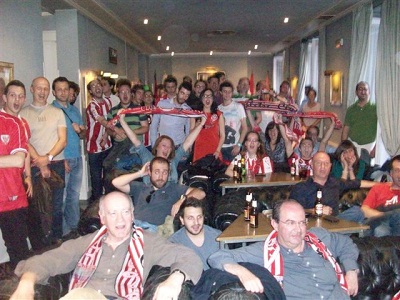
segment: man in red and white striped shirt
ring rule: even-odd
[[[103,97],[103,92],[100,80],[96,79],[90,82],[87,86],[88,91],[92,98],[88,105],[86,110],[87,130],[86,137],[89,160],[90,173],[92,190],[91,202],[97,199],[103,194],[103,161],[107,156],[112,145],[111,140],[106,131],[107,125],[106,117],[112,106],[111,100]]]

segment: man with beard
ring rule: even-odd
[[[178,148],[184,141],[190,130],[190,119],[177,116],[157,114],[153,115],[152,123],[150,127],[150,138],[153,147],[155,142],[159,136],[166,135],[172,138],[174,142],[176,148]],[[169,109],[178,108],[178,109],[191,110],[190,106],[186,104],[186,100],[187,100],[192,90],[192,85],[187,82],[183,82],[178,89],[178,93],[175,98],[162,100],[156,105],[161,108]]]
[[[90,201],[94,201],[100,197],[103,193],[103,163],[109,152],[111,147],[111,140],[106,130],[109,126],[106,117],[112,106],[111,100],[107,98],[103,98],[103,89],[100,80],[96,79],[89,82],[87,86],[88,91],[92,98],[87,107],[86,112],[86,118],[87,130],[86,134],[87,148],[89,160],[90,176],[91,180],[92,194]]]
[[[172,235],[168,240],[174,243],[181,244],[195,251],[202,261],[203,263],[203,269],[206,270],[210,268],[207,262],[208,257],[219,250],[219,243],[215,240],[221,233],[221,231],[213,228],[204,224],[204,217],[205,213],[204,202],[195,198],[189,197],[181,206],[179,212],[179,218],[183,227]]]
[[[131,174],[126,174],[115,178],[112,182],[115,187],[121,191],[131,195],[133,199],[135,208],[136,224],[145,229],[155,231],[157,226],[164,223],[166,216],[170,215],[174,217],[183,202],[189,197],[193,197],[199,199],[204,199],[205,193],[200,189],[174,183],[168,182],[168,177],[170,170],[170,164],[165,158],[159,157],[155,157],[151,162],[144,164],[142,168],[138,172]],[[147,175],[150,175],[150,185],[135,180]],[[146,222],[145,225],[139,221]]]

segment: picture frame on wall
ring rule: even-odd
[[[0,61],[0,79],[1,77],[4,81],[6,86],[10,81],[12,81],[14,78],[14,65],[13,63],[3,62]]]
[[[339,71],[335,71],[337,72],[332,72],[330,75],[330,102],[332,106],[341,106],[343,102],[343,73]]]
[[[209,71],[211,70],[206,70],[208,71],[198,71],[197,74],[197,78],[195,79],[200,80],[208,81],[208,77],[209,77],[217,72],[217,71],[215,70]],[[218,72],[222,72],[225,73],[224,71],[218,71]]]
[[[117,50],[111,47],[109,47],[109,63],[117,64],[118,59],[118,55]]]

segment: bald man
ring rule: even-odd
[[[329,155],[324,152],[317,152],[312,158],[313,176],[306,180],[295,185],[291,191],[290,198],[298,201],[306,209],[314,208],[318,188],[322,190],[323,213],[327,215],[333,215],[346,220],[358,222],[364,222],[364,215],[359,206],[354,206],[340,213],[339,212],[339,203],[340,195],[344,192],[351,189],[357,189],[361,187],[372,187],[376,183],[368,181],[355,179],[353,180],[343,180],[332,177],[330,174],[332,164]]]
[[[51,170],[58,174],[64,180],[65,176],[64,155],[64,149],[67,143],[67,129],[65,116],[61,109],[55,107],[46,103],[50,92],[50,83],[45,77],[37,77],[32,82],[30,89],[33,99],[31,104],[22,109],[20,115],[28,122],[31,132],[29,151],[31,158],[32,165],[33,185],[42,177],[48,179],[51,175]],[[51,242],[60,242],[62,237],[62,225],[63,215],[62,211],[63,199],[63,188],[52,188],[52,222],[50,238]],[[34,233],[40,235],[36,238],[30,235],[32,245],[35,250],[43,246],[41,242],[43,238],[42,234],[38,233],[39,221],[35,224],[31,224],[30,229],[37,231]]]
[[[80,288],[85,292],[90,290],[98,295],[97,299],[140,299],[143,292],[143,287],[151,269],[155,265],[170,267],[171,272],[167,279],[159,284],[152,299],[178,299],[182,284],[186,280],[191,280],[196,284],[202,274],[202,263],[193,251],[183,246],[168,242],[162,237],[149,233],[134,225],[134,211],[132,199],[127,195],[121,192],[112,192],[100,198],[99,210],[100,220],[103,225],[100,230],[77,239],[67,241],[58,248],[21,262],[17,267],[16,274],[21,277],[21,281],[11,299],[34,299],[34,284],[44,282],[52,275],[68,273],[74,270],[70,284],[70,291]],[[77,294],[74,299],[84,299],[83,294]],[[98,254],[99,259],[91,259]]]

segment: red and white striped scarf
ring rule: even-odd
[[[174,116],[185,117],[201,117],[206,116],[204,112],[195,110],[189,110],[178,108],[162,108],[154,106],[143,106],[139,107],[131,108],[121,110],[113,119],[108,122],[108,126],[112,127],[116,125],[119,119],[119,114],[148,114],[146,115],[153,114],[166,114]]]
[[[280,284],[283,286],[284,272],[284,264],[282,255],[280,253],[280,247],[277,240],[278,234],[277,230],[273,230],[269,235],[266,240],[264,246],[264,267],[267,268]],[[343,273],[338,263],[324,243],[314,234],[308,231],[305,236],[305,242],[318,254],[323,258],[329,261],[334,269],[339,282],[343,290],[347,291],[347,284]]]
[[[115,289],[117,294],[124,299],[140,299],[143,291],[143,250],[144,246],[143,231],[141,228],[134,228],[126,256],[120,272],[117,277],[115,283]],[[78,262],[71,279],[69,290],[86,286],[91,277],[95,272],[102,254],[102,246],[105,235],[108,232],[106,226],[102,226]]]

